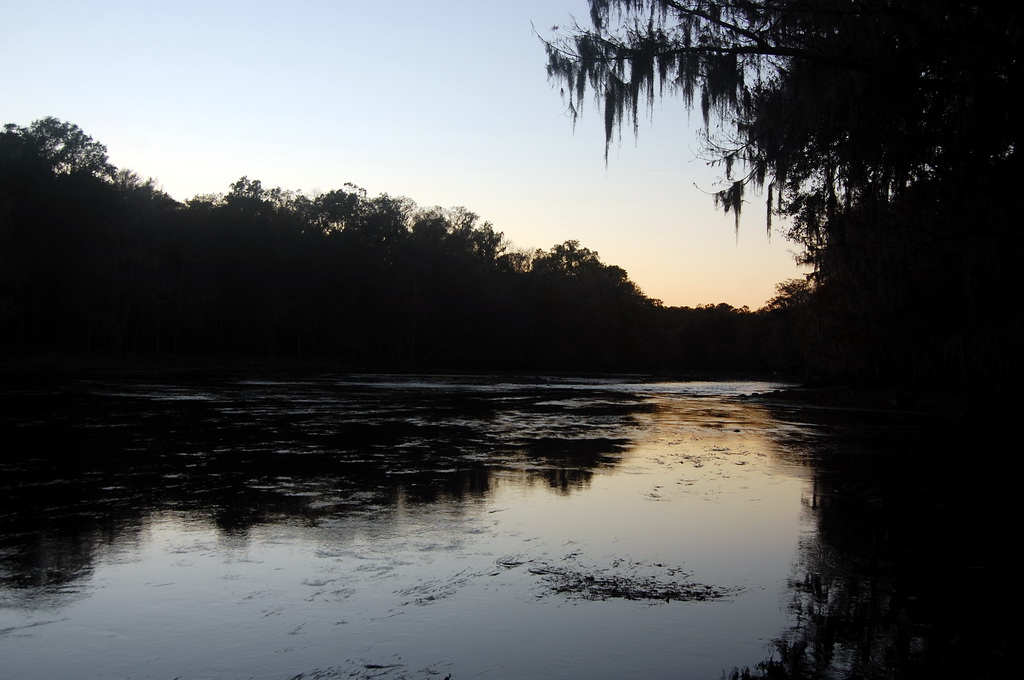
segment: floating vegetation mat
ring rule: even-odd
[[[413,669],[402,662],[401,658],[396,656],[390,662],[376,663],[349,660],[344,666],[323,668],[291,676],[287,680],[375,680],[379,679],[396,680],[406,680],[421,679],[442,680],[442,675],[445,671],[440,668],[448,664],[440,664],[419,669]],[[445,673],[443,680],[452,680],[452,673]]]
[[[679,568],[657,563],[635,562],[631,560],[617,559],[605,568],[583,566],[577,560],[578,553],[570,553],[559,564],[538,560],[526,560],[511,555],[498,560],[498,566],[510,569],[525,565],[530,573],[540,577],[543,585],[541,595],[559,594],[570,598],[594,601],[613,599],[648,601],[652,604],[675,601],[680,602],[717,600],[736,594],[741,589],[699,584],[688,580],[692,574]]]

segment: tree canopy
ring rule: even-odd
[[[5,150],[5,156],[11,156],[13,148],[18,148],[17,157],[30,158],[54,173],[61,174],[83,173],[111,178],[114,169],[108,160],[106,147],[85,133],[76,125],[51,116],[36,121],[26,128],[11,124],[4,125],[3,142],[12,148]]]
[[[353,184],[313,196],[241,177],[223,194],[204,194],[179,204],[151,181],[108,165],[105,148],[72,124],[46,118],[26,127],[7,125],[0,134],[0,347],[7,358],[48,353],[106,357],[260,357],[273,361],[328,361],[355,368],[408,369],[438,368],[559,370],[678,369],[773,369],[792,365],[751,349],[757,337],[773,337],[786,314],[757,314],[720,305],[698,310],[667,308],[645,296],[622,268],[602,262],[597,253],[572,240],[535,252],[514,248],[495,227],[467,208],[418,207],[411,199],[383,194],[373,197]]]
[[[603,110],[607,145],[626,124],[637,133],[641,113],[663,95],[675,94],[703,115],[705,147],[711,162],[722,166],[724,183],[715,201],[738,219],[751,189],[765,191],[769,229],[773,215],[785,217],[784,233],[801,246],[825,305],[820,314],[837,336],[863,335],[862,342],[843,351],[847,356],[875,354],[855,371],[885,371],[896,366],[918,363],[917,373],[976,375],[1004,370],[999,359],[1020,335],[1020,314],[993,318],[992,302],[1020,286],[1010,264],[1024,251],[1010,199],[1020,182],[1021,9],[1017,3],[936,0],[590,0],[590,26],[558,30],[546,43],[549,77],[561,87],[575,117],[591,95]],[[887,358],[870,349],[883,335],[890,340],[907,331]]]
[[[563,86],[574,115],[579,115],[589,89],[603,106],[607,144],[625,121],[637,129],[641,110],[665,92],[679,93],[688,106],[700,104],[710,151],[734,183],[718,195],[725,209],[739,210],[745,186],[770,187],[777,211],[792,212],[808,207],[792,202],[800,195],[822,193],[836,202],[891,196],[918,182],[947,173],[952,177],[1013,161],[1021,127],[1015,104],[1020,86],[1020,10],[1010,2],[963,3],[922,0],[809,0],[718,2],[703,0],[590,0],[592,28],[559,33],[547,43],[549,75]]]

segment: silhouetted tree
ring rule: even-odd
[[[86,173],[102,177],[112,177],[114,169],[108,160],[106,147],[85,134],[77,125],[61,121],[54,117],[46,117],[32,123],[27,129],[11,124],[5,125],[5,132],[20,140],[25,157],[34,157],[43,163],[52,172],[56,174]]]
[[[591,28],[574,28],[546,42],[550,77],[562,86],[574,117],[591,91],[603,107],[607,144],[625,122],[637,130],[640,110],[666,91],[679,94],[687,105],[701,107],[708,158],[723,168],[725,185],[715,196],[718,204],[739,216],[750,188],[766,190],[769,228],[773,214],[787,217],[785,233],[804,248],[804,260],[813,265],[820,331],[836,345],[835,363],[820,366],[834,377],[874,380],[896,375],[931,381],[982,380],[992,383],[998,374],[1018,373],[1022,314],[995,311],[1021,292],[1020,277],[1012,272],[1024,249],[1015,225],[1019,221],[1006,199],[1021,180],[1020,147],[1021,118],[1015,108],[1020,89],[1021,11],[1017,4],[896,0],[871,3],[829,0],[727,3],[705,0],[591,0]]]

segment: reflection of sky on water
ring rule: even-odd
[[[299,438],[279,422],[272,428],[293,453],[273,459],[277,465],[324,445],[308,439],[309,428],[348,401],[363,419],[379,418],[386,428],[393,411],[440,429],[440,439],[426,442],[418,428],[395,440],[358,439],[374,451],[358,455],[374,462],[402,448],[418,450],[419,472],[386,463],[360,482],[344,481],[344,456],[324,459],[312,468],[242,470],[232,483],[248,489],[237,501],[251,501],[254,492],[287,498],[253,521],[225,525],[223,505],[235,497],[204,481],[181,481],[195,498],[174,496],[138,503],[135,519],[72,536],[90,545],[88,568],[66,581],[0,589],[0,659],[13,677],[127,677],[238,678],[347,677],[353,670],[388,677],[445,677],[718,677],[733,666],[752,665],[767,655],[769,642],[786,624],[784,590],[801,534],[802,471],[781,461],[772,433],[776,425],[760,406],[713,397],[689,398],[686,387],[561,382],[553,399],[545,388],[510,385],[498,390],[472,381],[466,391],[486,391],[502,408],[485,408],[462,393],[448,405],[409,397],[408,391],[434,391],[430,380],[414,386],[400,380],[402,393],[360,404],[351,393],[332,402],[322,383],[302,383],[282,407],[280,382],[197,392],[201,400],[218,402],[218,414],[244,412],[244,421],[313,411]],[[591,601],[552,591],[547,574],[567,571],[701,584],[723,589],[725,598],[705,602]],[[426,492],[423,486],[482,466],[484,479]],[[155,390],[148,386],[121,386],[111,391],[137,400],[142,392],[188,400],[181,388]],[[556,442],[597,437],[622,444],[561,452]],[[190,453],[202,458],[226,444],[203,439]],[[360,388],[386,393],[398,390],[370,382]],[[223,475],[224,470],[195,463],[200,473]],[[348,450],[336,439],[330,451]],[[162,474],[186,474],[178,467]]]

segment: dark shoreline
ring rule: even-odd
[[[652,371],[634,370],[614,371],[558,370],[542,367],[514,370],[500,368],[425,366],[362,365],[330,360],[290,360],[245,356],[211,357],[144,356],[136,357],[80,357],[55,354],[0,359],[0,380],[58,379],[71,376],[177,376],[193,378],[222,376],[311,377],[366,375],[399,376],[404,375],[490,377],[519,381],[550,378],[628,379],[645,382],[652,381],[760,381],[790,383],[791,387],[741,397],[764,403],[874,413],[897,418],[939,417],[953,423],[1004,411],[1008,402],[1000,393],[959,390],[914,389],[897,385],[864,387],[836,384],[803,384],[799,376],[732,371]]]
[[[353,375],[497,376],[515,378],[543,377],[632,379],[647,381],[758,381],[798,383],[794,377],[739,371],[694,370],[690,371],[625,370],[618,371],[561,369],[539,366],[530,368],[510,369],[499,367],[424,366],[403,366],[372,364],[359,364],[327,360],[284,360],[241,356],[200,358],[188,357],[81,358],[62,355],[43,355],[17,359],[0,359],[0,375],[142,374],[221,375],[229,374],[282,375],[320,374]]]

